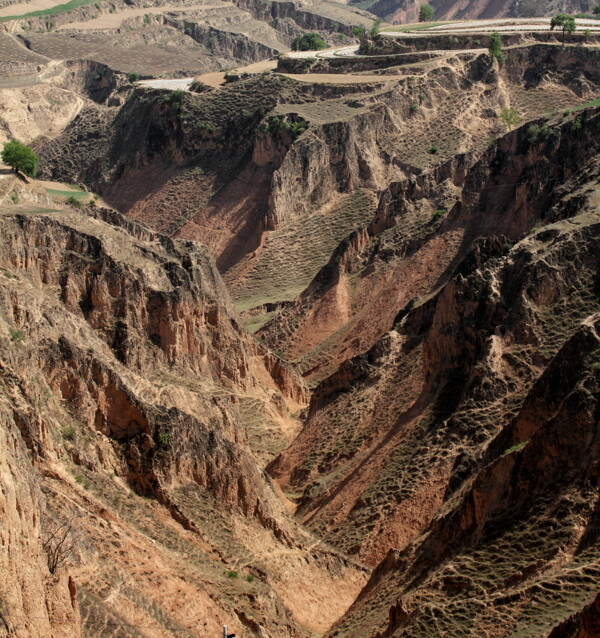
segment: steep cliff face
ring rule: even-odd
[[[399,189],[397,226],[392,227],[367,263],[359,261],[360,236],[329,266],[333,269],[358,264],[371,280],[386,268],[417,297],[401,300],[391,329],[366,353],[344,363],[337,372],[320,383],[313,395],[306,424],[294,444],[271,464],[269,470],[289,491],[304,493],[298,500],[298,516],[329,539],[374,565],[392,548],[400,549],[425,530],[447,500],[473,472],[481,451],[520,407],[526,393],[561,344],[587,315],[596,311],[594,236],[597,212],[597,151],[594,147],[599,114],[590,112],[581,116],[582,134],[573,135],[573,119],[555,128],[541,144],[533,142],[526,127],[501,139],[465,174],[461,197],[444,217],[432,223],[428,212],[421,236],[415,231],[414,214],[406,196],[416,187]],[[361,288],[373,322],[390,311],[390,292],[375,297],[375,284]],[[546,231],[517,243],[536,224],[564,218]],[[388,194],[383,198],[378,219],[385,229],[382,210],[394,210]],[[324,272],[319,280],[338,286],[341,279]],[[443,249],[454,235],[453,250],[442,264]],[[411,239],[399,229],[410,221]],[[405,271],[389,266],[399,258]],[[567,229],[583,225],[582,236]],[[547,242],[551,256],[540,256]]]
[[[509,106],[530,119],[552,93],[557,103],[570,95],[592,96],[597,76],[593,66],[594,53],[572,49],[562,52],[550,44],[511,49],[500,76],[486,65],[484,56],[477,57],[453,74],[447,69],[431,72],[426,83],[419,85],[411,78],[404,91],[388,90],[381,100],[389,108],[369,114],[369,124],[377,123],[370,139],[368,125],[357,125],[355,135],[345,147],[357,153],[336,153],[346,188],[352,188],[351,179],[369,188],[377,188],[373,181],[392,182],[380,197],[378,209],[340,243],[328,263],[298,297],[289,304],[258,333],[271,346],[282,350],[310,378],[318,381],[334,371],[341,362],[369,349],[392,325],[398,310],[414,298],[430,295],[443,283],[474,237],[488,232],[481,219],[463,217],[483,188],[484,198],[480,206],[512,206],[499,184],[529,180],[529,176],[554,166],[554,148],[544,140],[539,154],[527,145],[529,126],[523,127],[519,137],[504,137],[501,144],[486,146],[486,132],[500,133],[494,114]],[[495,232],[518,237],[537,214],[518,192],[514,204],[521,217],[488,215],[491,224],[503,224]],[[302,200],[291,178],[299,173],[299,166],[285,173],[290,177],[284,188],[297,195],[293,201]],[[498,171],[503,177],[481,183],[481,173]],[[568,145],[570,123],[564,125],[561,142]],[[536,206],[543,206],[548,191],[542,188]],[[291,150],[277,175],[295,155]],[[316,167],[313,174],[326,177],[327,171]],[[300,203],[287,205],[286,210],[299,209]],[[546,68],[543,80],[538,70]],[[533,109],[530,102],[541,99]],[[413,96],[420,95],[421,106]],[[546,56],[553,61],[545,65]],[[296,143],[297,152],[304,147]]]
[[[297,429],[290,416],[307,400],[304,385],[294,373],[240,329],[230,310],[226,292],[206,249],[189,242],[174,243],[109,211],[68,212],[28,207],[2,209],[2,260],[1,313],[5,334],[2,362],[8,420],[2,431],[6,464],[15,472],[2,477],[5,490],[2,532],[8,552],[1,555],[10,577],[1,592],[3,618],[12,623],[25,614],[41,618],[15,635],[63,635],[76,635],[79,609],[86,635],[123,635],[125,625],[149,625],[165,635],[216,633],[226,623],[240,635],[302,635],[302,626],[322,631],[347,608],[365,580],[364,571],[331,550],[322,549],[289,518],[257,459],[269,460]],[[51,577],[43,566],[43,539],[59,530],[70,527],[67,562]],[[327,590],[343,592],[328,600]]]

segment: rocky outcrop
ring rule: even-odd
[[[321,632],[346,609],[365,579],[365,571],[333,551],[316,548],[316,541],[290,519],[251,450],[264,453],[263,436],[290,437],[296,427],[289,415],[302,407],[307,395],[300,377],[238,327],[221,280],[206,249],[191,242],[175,242],[106,210],[36,212],[4,209],[0,222],[5,242],[1,257],[0,309],[5,336],[1,350],[7,414],[0,434],[6,439],[4,464],[14,471],[3,478],[3,570],[10,575],[0,592],[5,623],[26,615],[41,617],[16,635],[76,635],[80,608],[84,631],[94,634],[99,626],[150,625],[166,636],[182,631],[215,633],[225,623],[242,636],[249,632],[247,621],[251,613],[264,635],[299,636],[303,625]],[[68,555],[52,576],[44,566],[43,539],[68,527]],[[290,579],[302,584],[301,595],[294,594]],[[326,590],[337,591],[336,598],[324,603]],[[189,616],[192,600],[200,610]],[[160,582],[155,580],[157,564],[161,564]]]

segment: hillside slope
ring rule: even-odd
[[[146,635],[134,629],[139,625],[169,635],[204,636],[227,624],[240,635],[302,636],[305,628],[322,632],[353,601],[366,573],[299,528],[288,515],[260,465],[293,435],[296,425],[289,415],[307,400],[303,381],[240,329],[227,302],[227,294],[205,248],[188,242],[176,243],[107,211],[72,212],[24,204],[0,210],[3,242],[0,287],[3,408],[4,465],[13,471],[2,474],[3,500],[2,534],[12,549],[3,567],[2,616],[18,636],[78,635],[78,613],[86,636]],[[67,563],[53,575],[45,565],[44,541],[69,526]]]

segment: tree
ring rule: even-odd
[[[593,7],[592,11],[594,15],[600,17],[600,4],[598,4]]]
[[[380,33],[380,29],[382,21],[382,19],[381,18],[377,18],[371,27],[369,34],[371,38],[375,38]]]
[[[563,35],[563,43],[564,41],[565,35],[570,35],[574,33],[576,29],[576,25],[575,18],[567,14],[558,14],[551,19],[551,24],[550,29],[553,30],[557,27],[561,28]]]
[[[434,15],[434,9],[431,5],[427,4],[421,4],[419,11],[419,22],[426,22],[431,21]]]
[[[295,38],[292,43],[292,49],[295,51],[315,51],[327,48],[327,44],[320,34],[313,32],[311,32]]]
[[[21,143],[16,140],[4,143],[3,150],[1,154],[2,161],[13,168],[15,172],[19,172],[32,177],[37,173],[38,156],[30,148]]]
[[[499,64],[503,64],[505,60],[504,54],[502,50],[502,42],[500,34],[494,31],[489,38],[489,46],[488,50],[491,58],[498,60]]]

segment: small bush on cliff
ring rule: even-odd
[[[81,201],[76,196],[72,195],[66,199],[66,204],[75,208],[81,208],[83,205]]]
[[[19,172],[32,177],[37,173],[38,158],[32,149],[16,140],[4,143],[3,150],[1,154],[2,161],[13,168],[15,172]]]
[[[440,208],[435,211],[432,217],[431,222],[437,222],[447,214],[447,209],[445,208]]]
[[[541,126],[535,124],[531,124],[528,129],[528,141],[532,144],[546,140],[551,134],[551,130],[547,123]]]
[[[509,108],[502,109],[500,117],[508,129],[514,128],[519,125],[522,121],[522,119],[518,112],[513,108]]]
[[[184,90],[174,90],[165,95],[162,99],[163,103],[171,105],[171,108],[176,112],[181,111],[184,101],[186,93]]]
[[[505,61],[505,56],[502,50],[502,40],[500,34],[494,31],[489,38],[489,45],[488,49],[490,57],[497,60],[499,64],[503,64]]]
[[[75,552],[74,531],[75,517],[72,517],[64,523],[56,527],[45,535],[42,545],[47,555],[47,563],[50,573],[54,574],[58,569],[69,561]]]
[[[371,38],[375,38],[378,34],[379,36],[382,21],[381,18],[377,18],[371,27],[369,34]]]
[[[140,80],[140,76],[138,73],[132,72],[130,73],[128,73],[127,76],[128,81],[132,83],[136,82]]]
[[[600,18],[600,4],[598,4],[593,7],[592,11],[594,15]]]
[[[427,4],[421,4],[419,11],[419,22],[427,22],[431,21],[434,15],[434,9],[431,5]]]
[[[312,32],[295,38],[292,43],[292,50],[297,51],[302,51],[321,50],[327,48],[327,44],[320,34]]]

